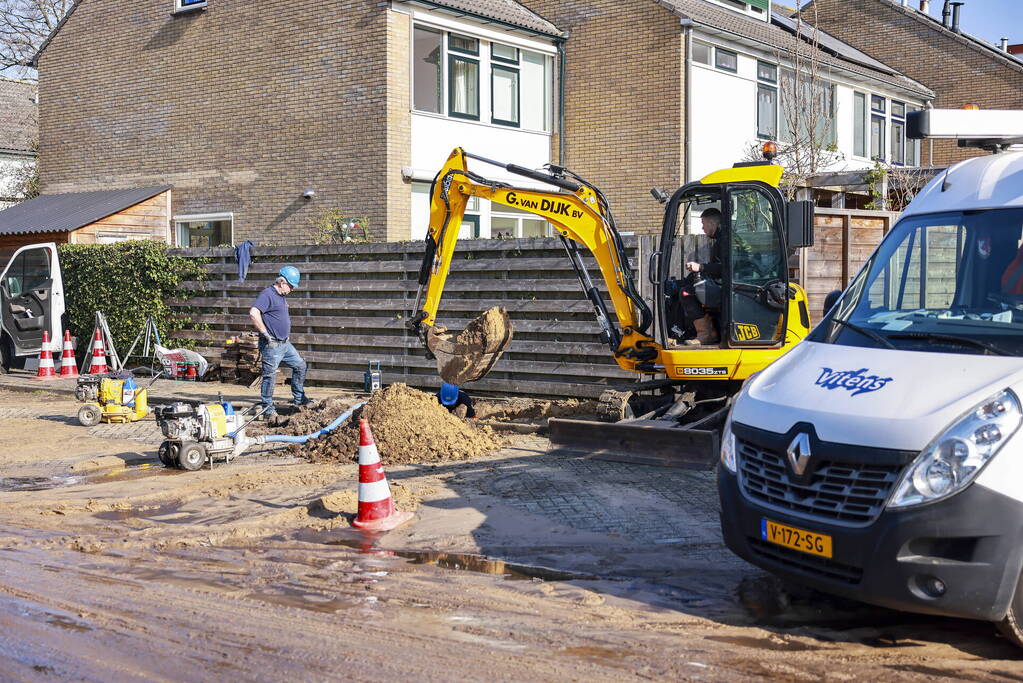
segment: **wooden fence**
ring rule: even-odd
[[[258,291],[270,284],[282,264],[290,262],[301,267],[303,285],[289,297],[294,342],[310,366],[310,383],[331,386],[361,386],[367,361],[380,360],[386,382],[400,381],[432,390],[439,386],[435,362],[426,358],[420,342],[405,326],[413,310],[423,246],[422,242],[307,246],[257,247],[246,281],[238,282],[233,249],[177,249],[175,255],[208,258],[209,282],[187,284],[196,295],[177,303],[196,324],[175,334],[197,342],[203,355],[215,360],[226,337],[251,329],[247,312]],[[437,321],[457,331],[476,315],[494,304],[506,307],[513,321],[514,339],[505,356],[487,377],[473,384],[473,390],[497,393],[596,398],[607,386],[634,381],[638,376],[618,370],[606,345],[600,343],[593,313],[559,239],[527,239],[519,240],[463,240],[459,245]],[[819,312],[825,294],[832,289],[841,288],[891,224],[891,214],[826,209],[818,211],[817,245],[800,256],[799,271],[806,273],[812,313]],[[653,235],[623,238],[643,296],[652,301],[653,289],[647,278],[647,262],[658,241]],[[703,248],[705,237],[685,236],[684,252],[691,255]],[[586,258],[592,276],[606,294],[592,258]]]

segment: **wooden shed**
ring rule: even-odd
[[[25,245],[43,242],[82,244],[101,244],[128,240],[149,239],[170,243],[172,239],[171,224],[171,185],[150,187],[61,194],[43,195],[0,211],[0,264],[5,264],[16,249]]]

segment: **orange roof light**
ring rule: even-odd
[[[773,160],[777,156],[778,152],[777,144],[771,140],[763,144],[761,151],[764,158],[769,161]]]
[[[977,105],[973,104],[968,104],[961,106],[960,109],[965,110],[978,110],[981,108]]]

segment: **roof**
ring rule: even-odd
[[[668,9],[683,19],[689,19],[696,25],[718,30],[755,42],[775,50],[792,50],[794,37],[794,23],[782,15],[773,13],[771,23],[724,8],[715,6],[703,0],[653,0],[658,4]],[[871,58],[863,53],[831,36],[819,32],[816,51],[820,64],[826,67],[837,68],[915,93],[926,98],[935,98],[935,93],[926,86]],[[803,29],[803,39],[810,43],[812,30]]]
[[[0,212],[0,235],[8,235],[53,232],[70,232],[95,222],[155,196],[170,189],[170,185],[128,189],[45,195],[17,204]]]
[[[5,78],[0,78],[0,152],[35,154],[38,134],[38,124],[37,85],[33,83]]]
[[[479,19],[494,20],[508,25],[525,29],[533,32],[555,37],[561,37],[564,33],[553,24],[514,0],[403,0],[450,10]]]
[[[929,27],[947,38],[959,41],[975,50],[1003,63],[1004,65],[1023,72],[1023,59],[1016,55],[1003,51],[998,46],[964,32],[957,33],[950,28],[943,25],[941,21],[908,5],[903,7],[901,0],[875,0],[879,3],[904,14]],[[804,12],[814,3],[812,2],[802,8]]]
[[[946,173],[939,173],[912,201],[906,208],[903,215],[956,211],[977,210],[991,208],[1023,208],[1023,185],[1015,180],[1023,176],[1023,152],[1010,152],[996,154],[968,159],[951,166]]]

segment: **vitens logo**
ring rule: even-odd
[[[886,386],[893,378],[869,374],[867,367],[856,370],[833,370],[829,368],[823,367],[819,377],[814,383],[829,390],[841,388],[850,391],[854,396],[879,390]]]

